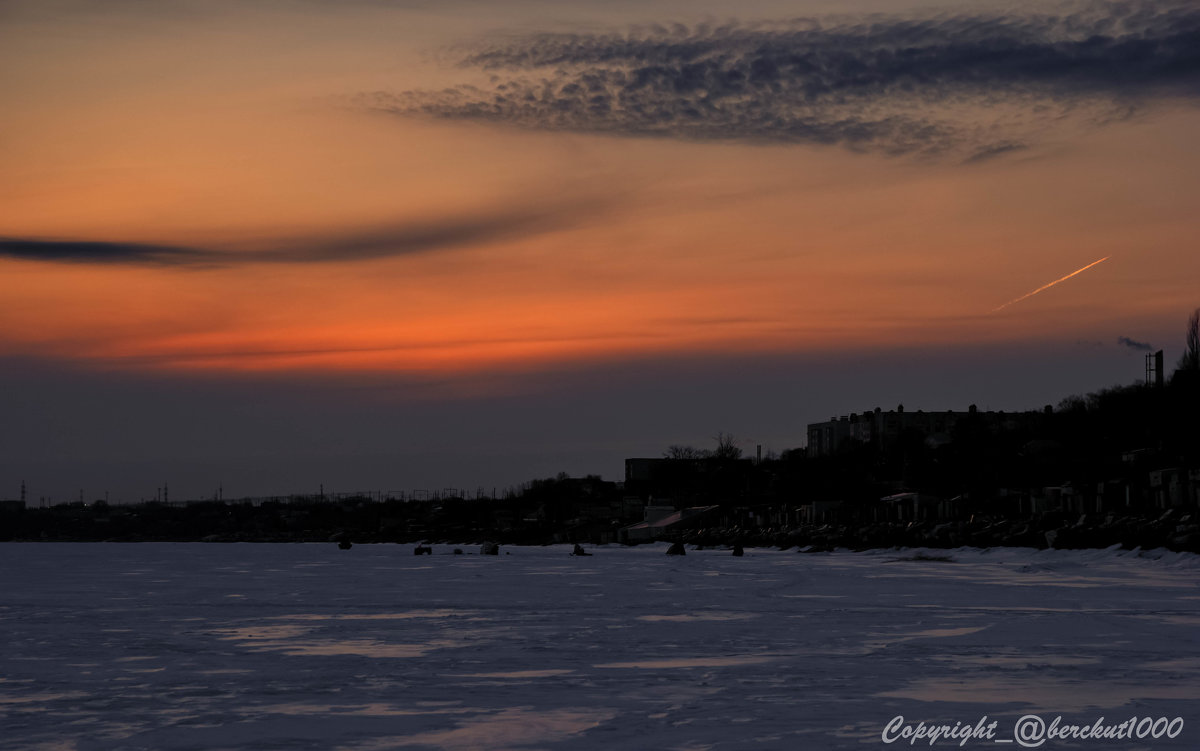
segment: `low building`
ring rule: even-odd
[[[807,455],[812,458],[831,455],[856,446],[870,445],[884,451],[897,444],[905,433],[914,433],[944,443],[948,442],[956,427],[965,420],[976,420],[990,431],[1010,430],[1040,422],[1048,410],[1012,413],[980,411],[972,404],[967,411],[926,411],[907,412],[901,404],[896,410],[884,411],[877,407],[873,411],[833,417],[829,421],[807,424]]]
[[[620,530],[620,541],[626,543],[647,542],[665,537],[680,531],[693,528],[713,516],[720,509],[718,505],[686,508],[678,511],[671,508],[667,514],[662,506],[646,506],[646,520],[626,527]]]
[[[916,492],[903,492],[881,498],[880,502],[886,515],[886,519],[890,521],[922,521],[948,519],[954,516],[955,503],[932,495]]]
[[[1190,472],[1185,469],[1173,467],[1154,470],[1149,473],[1149,483],[1152,502],[1156,508],[1170,508],[1185,505],[1190,499],[1191,494],[1189,488]]]

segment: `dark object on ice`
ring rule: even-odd
[[[484,555],[499,555],[499,544],[492,542],[484,542],[481,546],[480,553]]]
[[[740,557],[744,556],[744,551],[742,545],[738,544],[735,544],[732,551],[732,555],[736,557]]]
[[[432,546],[425,546],[419,545],[414,548],[414,555],[432,555]]]
[[[571,555],[576,556],[588,556],[593,555],[585,551],[579,544],[575,544],[572,551]]]
[[[342,550],[347,550],[351,548],[352,544],[350,540],[346,539],[343,539],[338,542],[338,548]]]
[[[956,562],[952,556],[948,555],[942,555],[920,552],[911,556],[892,559],[888,561],[905,561],[918,562],[922,561],[929,562]]]
[[[463,550],[460,548],[454,548],[453,550],[453,554],[456,555],[463,555]]]
[[[674,542],[669,548],[666,554],[674,556],[677,555],[681,556],[686,554],[684,546],[681,542]]]

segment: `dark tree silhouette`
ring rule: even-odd
[[[704,459],[708,455],[706,451],[691,446],[679,445],[670,445],[663,455],[666,459],[691,461]]]
[[[740,459],[742,455],[742,450],[737,444],[735,437],[731,434],[723,432],[719,432],[715,438],[718,447],[712,452],[712,456],[717,459],[728,460],[733,460]]]
[[[1190,316],[1187,327],[1185,349],[1177,366],[1179,370],[1188,371],[1200,371],[1200,308],[1197,308]]]

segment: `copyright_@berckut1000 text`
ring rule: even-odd
[[[972,724],[959,721],[951,725],[920,722],[907,722],[901,714],[893,718],[884,727],[881,738],[885,744],[900,743],[930,745],[941,743],[955,743],[961,747],[972,741],[1000,744],[1014,744],[1027,748],[1035,748],[1047,743],[1087,740],[1104,741],[1174,739],[1182,733],[1185,721],[1180,717],[1134,717],[1112,720],[1102,717],[1089,724],[1076,724],[1056,715],[1048,724],[1040,715],[1029,714],[1021,717],[1012,725],[1010,737],[1005,737],[999,721],[991,720],[985,715]]]

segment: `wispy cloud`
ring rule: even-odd
[[[528,237],[572,226],[605,207],[585,204],[556,206],[547,204],[544,208],[499,210],[432,221],[402,223],[320,236],[278,240],[249,250],[236,250],[70,239],[0,237],[0,258],[52,263],[176,267],[201,269],[250,264],[292,263],[297,264],[357,262],[411,255]]]
[[[1121,335],[1117,340],[1118,344],[1137,351],[1151,351],[1154,349],[1151,344],[1132,339]]]
[[[313,238],[304,238],[280,243],[278,247],[250,254],[250,259],[261,262],[317,263],[372,260],[503,241],[538,235],[576,225],[606,208],[594,202],[556,205],[548,200],[543,206],[511,208],[424,222],[408,222]]]
[[[487,75],[489,80],[438,91],[379,92],[358,97],[359,105],[399,115],[496,122],[537,129],[703,140],[831,144],[896,153],[961,152],[964,159],[983,159],[1024,147],[1044,127],[1065,116],[1097,122],[1124,117],[1156,98],[1174,96],[1194,99],[1200,91],[1200,9],[1194,3],[1136,1],[1074,5],[1055,15],[943,15],[927,17],[876,16],[829,23],[807,20],[765,25],[657,26],[616,34],[541,34],[472,51],[461,56],[460,65]]]
[[[208,250],[192,248],[129,243],[76,240],[53,240],[29,238],[0,238],[0,257],[44,262],[154,266],[184,266],[211,265],[224,254]]]

